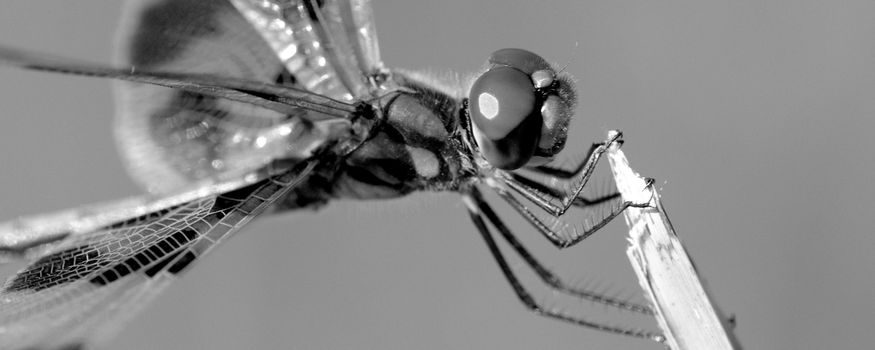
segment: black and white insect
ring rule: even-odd
[[[575,104],[575,92],[570,78],[536,54],[520,49],[495,50],[480,73],[471,79],[451,79],[384,67],[380,58],[373,13],[369,1],[158,0],[129,2],[118,69],[82,63],[0,47],[0,63],[22,68],[116,79],[118,106],[116,137],[131,175],[151,194],[147,196],[13,221],[0,226],[0,253],[5,260],[31,259],[27,267],[9,279],[0,292],[0,343],[6,348],[73,348],[106,340],[129,317],[201,257],[257,215],[304,208],[317,208],[337,198],[368,199],[394,198],[418,191],[451,191],[460,193],[471,218],[522,304],[540,314],[594,329],[661,341],[662,335],[605,325],[540,306],[518,280],[495,243],[496,231],[551,289],[633,312],[652,314],[648,307],[570,287],[541,265],[516,238],[481,195],[481,188],[495,192],[555,246],[564,248],[582,241],[630,206],[645,205],[618,201],[617,195],[588,199],[580,196],[603,152],[613,143],[622,142],[619,134],[584,151],[581,163],[568,170],[549,164],[564,147]],[[597,219],[575,227],[562,219],[569,207],[585,208],[610,201],[617,203]]]

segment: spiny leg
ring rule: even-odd
[[[521,175],[513,173],[511,175],[513,180],[517,182],[523,187],[527,187],[553,197],[558,198],[564,194],[557,190]],[[573,206],[580,207],[586,207],[600,204],[620,197],[620,192],[614,192],[614,193],[603,195],[593,198],[589,198],[582,196],[577,196],[572,203]]]
[[[524,306],[536,313],[543,316],[557,319],[600,331],[647,339],[659,342],[664,342],[664,335],[639,330],[616,327],[602,324],[566,314],[558,311],[546,309],[535,301],[513,272],[504,256],[498,247],[482,216],[485,214],[492,224],[499,229],[508,241],[523,258],[538,274],[549,285],[561,291],[596,301],[611,299],[603,296],[597,296],[601,299],[588,298],[595,294],[589,292],[575,293],[563,284],[550,272],[544,268],[523,248],[521,243],[514,238],[508,238],[513,236],[491,209],[488,204],[484,202],[480,194],[474,187],[468,193],[463,194],[471,218],[511,287]],[[635,304],[633,308],[641,308],[646,313],[651,312],[649,308]],[[617,301],[627,306],[634,305]],[[620,307],[626,309],[632,309],[628,307]],[[506,237],[504,231],[508,232]]]
[[[630,311],[637,312],[649,315],[655,314],[649,307],[625,301],[582,289],[575,288],[566,284],[554,273],[542,265],[525,247],[515,236],[512,232],[503,222],[489,205],[482,198],[480,192],[475,190],[472,195],[481,212],[498,231],[504,239],[516,252],[536,273],[542,281],[550,287],[561,292],[599,303]]]
[[[584,158],[584,161],[580,161],[572,170],[569,170],[547,165],[543,165],[532,168],[529,170],[548,176],[564,179],[569,179],[573,177],[583,169],[586,163],[585,159],[589,159],[595,150],[599,147],[604,145],[603,141],[602,143],[593,143]],[[616,141],[622,143],[622,140]]]
[[[622,133],[617,132],[611,136],[603,143],[593,145],[589,152],[585,162],[575,170],[573,175],[568,179],[572,184],[570,189],[566,191],[561,191],[561,196],[551,196],[537,191],[514,180],[513,177],[505,173],[498,172],[499,177],[511,188],[515,190],[527,199],[540,207],[547,212],[556,217],[563,215],[572,205],[580,194],[592,175],[596,165],[601,156],[607,149],[611,145],[616,142],[621,142]]]
[[[533,212],[530,210],[505,189],[498,186],[491,186],[495,192],[539,231],[539,232],[558,248],[566,248],[572,246],[589,237],[611,221],[621,213],[628,207],[647,207],[650,203],[635,203],[628,201],[624,201],[620,205],[615,207],[598,222],[580,232],[576,229],[572,228],[560,219],[556,217],[546,216],[545,218],[550,221],[550,225],[547,224]],[[555,227],[560,227],[564,228],[561,233],[556,231]],[[647,186],[652,185],[652,179],[648,179]]]

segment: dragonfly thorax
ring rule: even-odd
[[[380,105],[384,120],[373,127],[367,140],[345,158],[335,181],[333,196],[358,199],[387,198],[401,196],[416,190],[447,190],[456,188],[463,175],[461,159],[468,151],[458,139],[459,129],[458,113],[460,101],[435,90],[427,88],[397,75],[396,79],[404,88],[390,96]]]

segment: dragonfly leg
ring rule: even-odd
[[[558,196],[551,196],[524,184],[505,174],[500,176],[508,186],[555,217],[563,215],[574,203],[591,177],[600,158],[610,145],[622,141],[622,134],[618,132],[609,137],[605,142],[594,144],[589,150],[585,162],[572,171],[567,171],[549,167],[536,167],[535,171],[540,170],[541,174],[550,175],[548,171],[553,171],[555,179],[570,182],[565,186],[556,189]]]
[[[560,191],[518,174],[512,173],[511,176],[513,181],[517,182],[520,187],[527,188],[532,191],[536,191],[551,197],[558,198],[563,195]],[[573,206],[580,207],[586,207],[600,204],[620,197],[620,192],[614,192],[612,193],[592,198],[589,198],[582,195],[577,196],[572,203]]]
[[[653,311],[649,307],[628,302],[589,291],[572,287],[563,282],[559,277],[540,263],[525,247],[515,236],[512,232],[503,222],[489,205],[482,200],[479,193],[473,193],[474,199],[480,210],[480,213],[486,217],[498,231],[502,237],[514,250],[536,273],[542,281],[550,287],[560,292],[614,307],[644,314],[652,315]]]
[[[581,229],[568,224],[558,217],[541,215],[540,217],[528,208],[506,190],[499,187],[492,187],[500,197],[504,200],[521,215],[552,243],[559,248],[566,248],[574,245],[589,237],[610,222],[628,207],[647,207],[650,203],[636,203],[629,201],[624,201],[613,207],[596,222],[589,225],[584,225]],[[610,199],[604,199],[588,205],[583,205],[585,207],[599,204]],[[647,186],[651,186],[653,180],[649,178]]]
[[[561,168],[547,165],[543,165],[532,168],[532,171],[548,176],[564,179],[571,179],[578,173],[583,170],[586,160],[590,158],[595,150],[604,145],[604,142],[593,143],[584,158],[584,161],[581,161],[571,170]],[[623,140],[616,140],[622,144]]]
[[[537,314],[601,331],[652,340],[658,342],[664,342],[664,336],[660,334],[634,329],[623,328],[602,324],[577,317],[555,310],[547,309],[534,300],[530,292],[523,286],[510,267],[482,217],[485,216],[500,233],[505,240],[539,276],[547,285],[556,290],[567,294],[626,310],[647,314],[653,314],[652,310],[646,306],[631,303],[589,291],[570,287],[563,282],[553,273],[541,265],[504,224],[484,200],[476,189],[472,188],[464,197],[471,218],[511,287],[524,306]]]

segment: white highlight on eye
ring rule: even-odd
[[[539,143],[539,148],[546,149],[552,148],[557,140],[557,136],[563,132],[560,128],[562,127],[561,121],[562,115],[560,110],[562,107],[560,98],[555,95],[550,95],[542,105],[541,112],[543,119],[541,133],[541,137]]]
[[[266,137],[262,136],[258,136],[255,141],[255,145],[257,148],[261,148],[265,146],[267,142],[267,141]]]
[[[558,97],[554,95],[550,95],[546,100],[542,106],[541,111],[540,109],[543,119],[543,124],[546,129],[554,129],[558,121],[559,117],[559,105],[560,101]]]
[[[485,118],[490,120],[494,118],[498,115],[499,111],[499,104],[497,99],[493,95],[484,92],[479,95],[477,99],[480,112]]]

